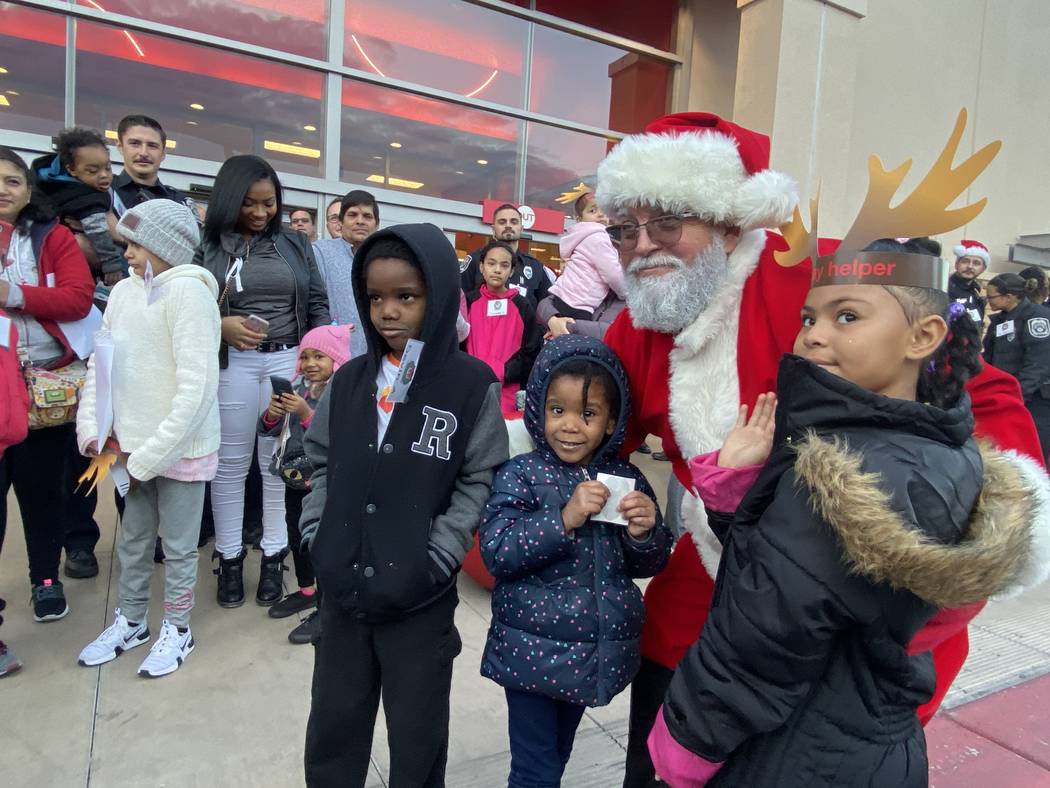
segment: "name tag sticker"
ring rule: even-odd
[[[390,403],[402,403],[406,401],[407,395],[419,363],[420,356],[424,347],[424,343],[410,338],[407,342],[401,360],[398,376],[390,393],[385,400]]]
[[[1002,337],[1015,333],[1014,320],[1008,320],[998,325],[996,329],[996,337]]]
[[[10,338],[11,320],[6,316],[0,314],[0,348],[6,349],[10,349]]]
[[[508,300],[504,299],[488,300],[487,312],[487,316],[492,317],[500,317],[508,315]]]

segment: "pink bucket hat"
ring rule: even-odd
[[[337,371],[341,365],[350,360],[350,336],[355,327],[351,325],[329,325],[316,327],[305,334],[299,345],[299,350],[311,349],[316,350],[328,356],[333,362],[333,372]],[[296,368],[296,375],[301,374],[300,364],[297,359]]]

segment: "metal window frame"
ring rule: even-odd
[[[531,110],[531,82],[536,24],[649,57],[672,67],[672,102],[682,94],[680,79],[689,80],[684,68],[686,61],[681,54],[665,51],[534,10],[535,0],[528,9],[498,0],[462,0],[470,4],[529,21],[521,108],[461,95],[413,82],[386,77],[344,65],[345,0],[327,0],[325,60],[318,59],[143,19],[78,5],[74,0],[10,0],[13,4],[62,15],[66,21],[64,115],[66,126],[75,124],[76,92],[77,21],[85,20],[235,53],[265,61],[300,67],[323,75],[322,116],[324,127],[322,177],[282,174],[289,187],[317,191],[319,237],[323,234],[323,202],[334,186],[341,186],[341,97],[344,79],[411,94],[518,120],[522,124],[515,199],[524,201],[526,188],[529,123],[602,138],[613,143],[620,140],[625,134],[607,128],[585,124]],[[388,202],[410,206],[440,206],[444,212],[459,214],[464,209],[452,210],[454,203],[445,199],[377,189]],[[171,156],[182,160],[176,171],[214,176],[219,164],[210,161]],[[466,215],[480,215],[480,206],[465,203]],[[681,50],[683,39],[680,31],[676,45]]]
[[[336,75],[372,85],[400,91],[486,112],[616,141],[623,139],[623,133],[604,127],[589,125],[530,110],[466,96],[404,80],[387,77],[343,65],[341,54],[338,61],[321,60],[187,29],[73,4],[64,0],[11,0],[14,4],[60,14],[75,20],[81,19],[231,52],[272,62],[295,66],[319,73]],[[618,45],[613,38],[594,30],[595,35],[586,37]],[[330,33],[328,42],[329,56],[333,45],[332,38],[342,39]],[[680,67],[681,59],[676,54],[672,62]],[[341,4],[341,0],[330,0],[330,6]],[[67,38],[67,48],[71,43],[75,52],[75,42]],[[509,5],[521,13],[528,10]],[[548,15],[528,12],[543,17]],[[329,25],[329,30],[340,29]]]

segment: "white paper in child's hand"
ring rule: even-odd
[[[629,524],[621,511],[617,509],[624,497],[635,490],[635,479],[598,472],[596,480],[606,486],[610,490],[610,495],[602,511],[590,519],[617,525],[625,526]]]

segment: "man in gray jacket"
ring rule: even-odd
[[[379,219],[379,207],[373,195],[363,190],[352,190],[343,197],[340,207],[341,238],[314,241],[313,247],[316,260],[324,280],[329,300],[329,308],[333,321],[339,325],[352,325],[351,340],[351,357],[357,357],[366,351],[366,340],[355,301],[352,280],[352,266],[355,252],[365,240],[377,230]]]

